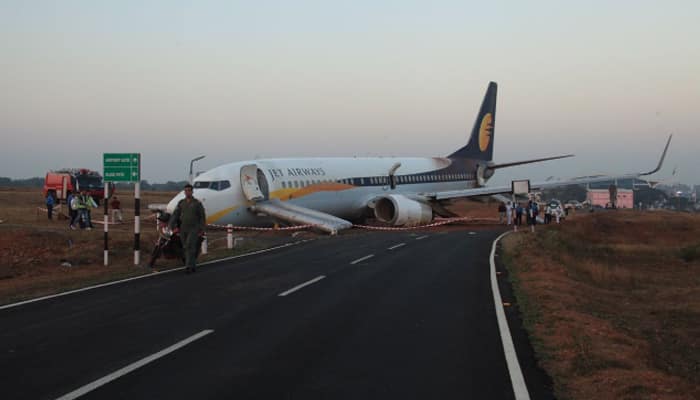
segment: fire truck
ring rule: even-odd
[[[97,204],[104,198],[104,184],[102,176],[96,171],[83,168],[76,168],[74,169],[64,169],[47,172],[43,188],[43,194],[45,198],[51,192],[56,199],[66,200],[68,190],[74,193],[84,190],[91,195]],[[113,192],[113,186],[110,184],[110,196]]]

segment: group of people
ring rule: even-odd
[[[550,224],[554,219],[558,225],[562,217],[565,216],[565,211],[556,203],[550,203],[545,207],[544,222],[546,224]]]
[[[88,194],[84,190],[79,193],[74,194],[69,190],[67,193],[66,203],[68,207],[69,215],[69,228],[75,230],[78,226],[81,229],[91,230],[93,227],[91,219],[91,209],[98,206],[93,197]],[[112,213],[112,223],[123,223],[123,218],[120,201],[116,195],[110,200],[110,206]],[[53,214],[54,208],[60,201],[55,197],[53,192],[49,192],[46,197],[45,203],[47,210],[47,215],[49,220],[53,220]]]
[[[206,224],[206,217],[205,210],[201,202],[193,196],[193,187],[190,183],[184,186],[185,197],[178,203],[170,220],[170,227],[179,231],[185,255],[186,267],[186,273],[194,272],[196,267],[197,247],[199,243],[198,238],[204,235]],[[69,212],[69,227],[74,230],[79,228],[89,230],[93,228],[91,217],[91,209],[98,206],[93,197],[83,190],[79,193],[74,194],[70,191],[67,192],[66,202]],[[115,195],[111,197],[110,206],[112,213],[112,222],[123,222],[120,199]],[[46,197],[48,219],[52,220],[54,207],[58,202],[53,192],[49,192]]]
[[[500,203],[498,208],[499,214],[499,223],[504,223],[508,225],[514,225],[516,231],[523,223],[523,215],[525,215],[526,223],[534,233],[535,226],[540,212],[540,208],[537,202],[530,200],[525,207],[519,202],[508,202]],[[549,216],[551,218],[545,218],[545,222],[548,223],[551,219],[552,211],[549,204],[545,210],[545,217]],[[559,216],[557,213],[557,224],[559,221]]]
[[[87,194],[85,190],[84,190],[79,193],[74,194],[70,191],[66,192],[68,193],[66,200],[69,212],[69,228],[74,230],[78,227],[81,229],[91,230],[93,227],[91,219],[91,209],[97,207],[97,204],[91,195]]]

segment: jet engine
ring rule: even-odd
[[[476,172],[477,184],[480,187],[484,186],[487,180],[492,177],[495,171],[490,165],[478,164]],[[493,163],[488,163],[491,164]]]
[[[422,224],[432,221],[433,217],[433,210],[429,205],[410,199],[402,195],[389,195],[376,199],[374,203],[374,214],[377,220],[393,225],[398,226],[406,225],[410,226]]]

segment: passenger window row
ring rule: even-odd
[[[224,190],[231,187],[230,181],[226,180],[222,180],[220,181],[198,181],[194,182],[193,187],[196,189],[209,189],[219,191]]]
[[[460,174],[443,174],[421,175],[417,175],[397,176],[397,183],[420,183],[425,182],[448,181],[464,180],[471,179],[475,179],[475,174],[469,174],[464,173]]]
[[[420,183],[425,182],[448,181],[475,179],[475,174],[469,174],[464,173],[460,174],[446,174],[424,175],[408,175],[396,177],[398,183]],[[339,183],[357,186],[364,186],[365,182],[365,178],[346,178],[348,179],[328,180],[304,180],[282,181],[281,185],[283,189],[301,188],[323,183]],[[382,177],[372,177],[366,179],[372,185],[385,185],[389,184],[387,175]]]

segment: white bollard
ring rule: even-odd
[[[233,225],[229,224],[227,226],[227,247],[228,249],[232,249],[233,247],[233,233],[232,226]]]

